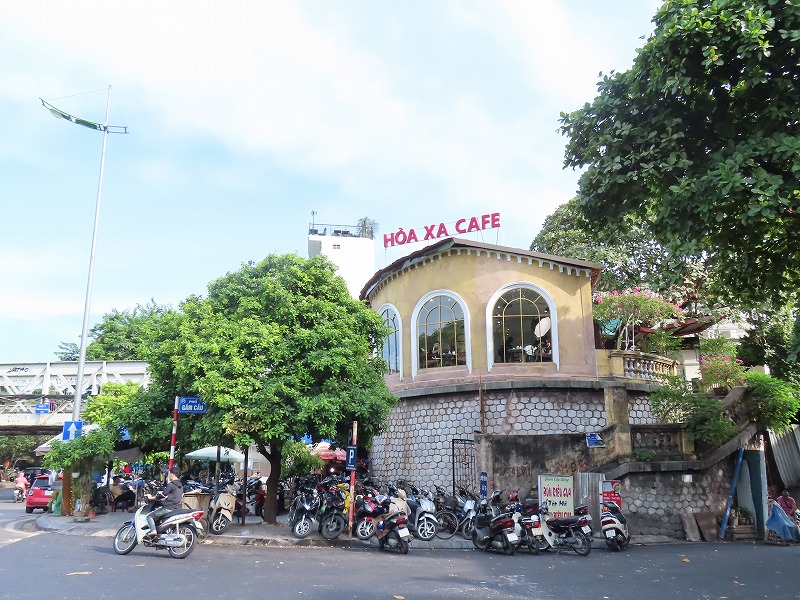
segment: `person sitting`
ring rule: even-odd
[[[27,495],[27,490],[30,483],[26,477],[24,471],[20,471],[14,481],[16,488],[20,488],[23,492],[23,496]]]
[[[177,467],[172,467],[168,472],[168,482],[163,491],[158,492],[156,495],[148,495],[147,499],[161,501],[162,506],[148,513],[146,517],[149,528],[147,535],[150,539],[156,538],[158,535],[155,522],[157,518],[171,511],[181,508],[183,493],[183,486],[181,480],[181,470]]]
[[[109,490],[113,498],[113,510],[122,505],[123,510],[129,511],[136,504],[136,494],[126,486],[120,486],[120,478],[118,475],[113,477],[113,483],[109,486]]]
[[[788,516],[794,519],[794,515],[797,510],[797,506],[796,502],[789,493],[788,490],[784,490],[781,495],[781,496],[777,498],[777,502]]]
[[[552,361],[552,343],[548,340],[541,349],[541,361]]]

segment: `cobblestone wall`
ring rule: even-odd
[[[448,489],[452,484],[451,443],[453,439],[473,439],[475,430],[480,430],[479,398],[477,393],[460,395],[456,394],[403,399],[391,410],[388,432],[374,439],[371,455],[371,473],[378,481],[389,481],[404,477],[423,486],[437,484]],[[605,427],[604,403],[602,390],[583,390],[543,388],[490,391],[484,394],[484,432],[488,434],[543,435],[592,432]]]
[[[685,481],[683,473],[631,474],[622,478],[623,511],[627,516],[632,535],[664,535],[675,538],[686,539],[680,514],[688,509],[692,512],[710,512],[721,515],[725,505],[732,470],[726,461],[714,466],[704,473],[692,473],[690,481]]]
[[[631,425],[654,424],[660,422],[651,414],[650,403],[650,399],[648,394],[637,394],[629,392],[628,398],[629,416],[629,421]]]

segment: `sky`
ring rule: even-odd
[[[430,242],[383,248],[383,235],[443,222],[450,230],[458,219],[499,212],[501,227],[460,237],[527,249],[547,216],[576,194],[580,172],[562,169],[565,140],[558,131],[560,112],[574,111],[595,97],[600,74],[627,70],[652,29],[660,0],[582,0],[273,2],[268,0],[116,3],[95,1],[12,0],[0,4],[0,219],[0,363],[54,361],[60,342],[80,342],[103,147],[103,134],[50,116],[40,97],[73,116],[104,123],[110,86],[109,124],[126,126],[129,133],[107,135],[89,327],[113,309],[121,311],[151,302],[175,307],[189,295],[204,295],[210,282],[268,254],[293,252],[306,257],[309,223],[354,225],[363,216],[377,221],[376,270]]]

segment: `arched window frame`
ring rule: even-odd
[[[464,315],[464,340],[466,355],[466,366],[470,374],[472,371],[472,360],[470,330],[470,315],[466,304],[460,296],[452,291],[444,289],[440,289],[429,292],[421,298],[415,306],[412,313],[411,324],[411,369],[412,379],[416,378],[419,368],[419,360],[418,321],[420,313],[426,302],[437,296],[444,296],[453,299],[461,308]]]
[[[378,311],[385,323],[384,313],[391,310],[396,321],[397,328],[394,334],[396,342],[397,362],[398,373],[402,379],[403,367],[403,352],[402,339],[403,327],[402,318],[396,306],[390,303],[386,303],[381,306]],[[385,345],[387,343],[388,336],[384,340]],[[387,374],[393,375],[395,373],[387,372]]]
[[[538,293],[546,302],[550,314],[551,322],[552,361],[558,371],[560,366],[558,322],[556,306],[551,296],[540,286],[527,282],[513,282],[499,289],[491,297],[486,306],[486,332],[487,354],[487,368],[490,372],[496,362],[493,326],[493,313],[495,305],[502,295],[512,290],[522,288]]]

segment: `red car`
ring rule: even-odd
[[[32,513],[34,509],[39,508],[46,512],[51,498],[57,489],[61,489],[62,481],[56,481],[51,485],[49,475],[40,475],[34,479],[26,499],[26,513]]]

